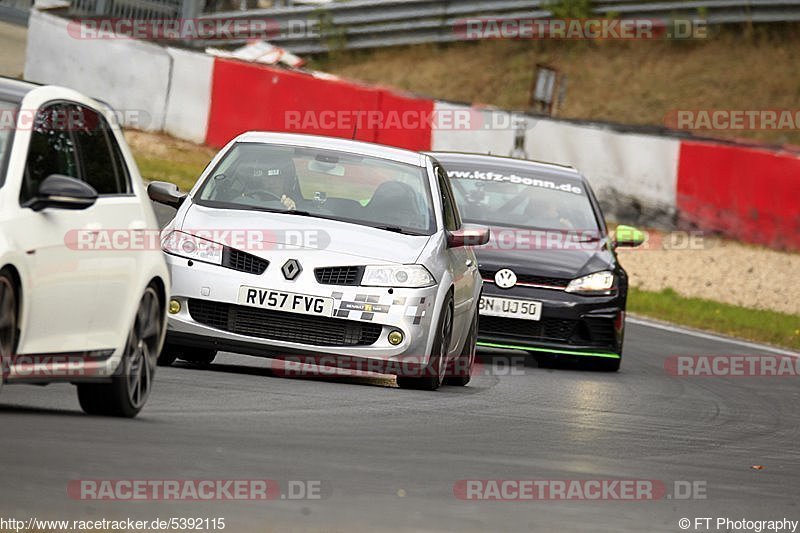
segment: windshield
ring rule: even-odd
[[[427,174],[424,168],[378,158],[320,149],[258,143],[237,143],[223,158],[204,183],[195,199],[198,204],[223,208],[263,210],[308,215],[400,231],[407,233],[430,235],[435,231],[435,222]]]
[[[10,149],[14,131],[16,127],[16,122],[18,105],[0,99],[0,186],[5,182],[5,170],[8,156],[10,155]]]
[[[534,229],[559,230],[598,231],[598,223],[584,185],[578,180],[538,176],[515,169],[453,165],[446,165],[460,211],[465,221],[482,224]]]

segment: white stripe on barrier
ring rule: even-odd
[[[172,74],[169,94],[167,100],[165,130],[169,135],[199,143],[205,142],[209,118],[214,58],[205,54],[172,48],[167,48],[173,62]]]
[[[652,207],[674,209],[676,204],[677,172],[680,140],[650,135],[617,132],[609,129],[547,120],[537,120],[526,132],[526,151],[531,158],[574,166],[586,175],[599,196],[604,196],[606,190],[620,192]]]

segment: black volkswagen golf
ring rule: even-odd
[[[591,367],[611,371],[619,370],[622,354],[628,277],[617,259],[615,248],[621,246],[637,246],[644,241],[643,233],[628,226],[618,226],[613,236],[609,234],[597,200],[586,179],[572,167],[492,156],[443,152],[432,154],[447,170],[463,221],[491,226],[491,243],[475,250],[484,282],[484,289],[480,304],[479,345],[497,348],[521,349],[533,353],[540,362],[563,358],[585,360]]]

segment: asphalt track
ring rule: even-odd
[[[679,518],[800,519],[800,420],[798,379],[790,377],[675,377],[664,370],[667,356],[681,354],[771,354],[769,348],[629,320],[623,366],[617,374],[505,364],[514,352],[482,354],[485,362],[469,387],[427,392],[399,390],[388,377],[283,377],[272,361],[222,353],[208,371],[179,365],[158,369],[156,387],[144,411],[134,421],[83,416],[72,385],[6,386],[0,395],[0,518],[100,519],[193,517],[226,518],[226,531],[314,530],[603,531],[680,531]],[[179,502],[80,501],[67,496],[70,479],[251,479],[280,480],[283,491],[290,480],[322,481],[324,499],[310,500]],[[454,497],[454,482],[465,479],[533,479],[638,479],[663,481],[671,497],[675,481],[700,482],[706,497],[686,500],[667,497],[653,501],[465,501]]]

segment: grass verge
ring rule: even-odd
[[[643,291],[630,287],[627,307],[629,312],[695,328],[784,347],[800,351],[800,316],[771,311],[746,308],[698,298],[683,297],[670,288],[657,292]]]

